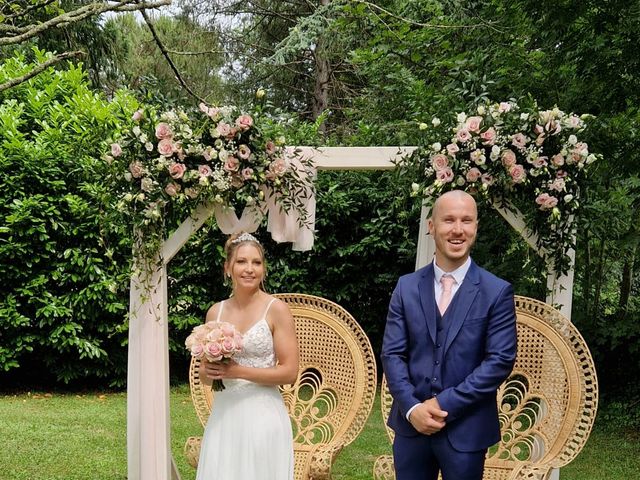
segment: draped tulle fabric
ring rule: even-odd
[[[316,200],[312,185],[315,178],[315,170],[306,169],[301,161],[301,155],[311,155],[311,151],[297,151],[292,147],[287,147],[286,156],[291,168],[296,169],[300,175],[308,180],[308,187],[296,193],[305,211],[305,220],[301,222],[298,212],[294,209],[284,210],[277,202],[272,192],[265,189],[265,201],[260,205],[254,205],[246,207],[239,218],[233,208],[217,205],[214,211],[217,223],[222,232],[229,235],[243,231],[250,232],[255,232],[260,224],[265,212],[268,216],[267,230],[271,233],[273,240],[280,243],[285,242],[291,242],[293,250],[302,251],[308,251],[313,247],[316,209]]]
[[[293,447],[291,423],[278,387],[259,385],[242,379],[224,380],[225,389],[215,394],[213,408],[206,427],[201,447],[196,480],[292,480],[294,473]],[[264,316],[244,334],[243,351],[234,358],[240,364],[260,368],[272,368],[276,362],[271,331]]]

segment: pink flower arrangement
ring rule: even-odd
[[[243,350],[243,340],[242,336],[235,328],[233,324],[226,322],[208,322],[204,324],[196,326],[185,341],[185,346],[190,352],[192,357],[199,359],[205,359],[210,362],[218,362],[227,361]],[[212,383],[212,390],[219,391],[225,388],[221,380],[215,379]]]
[[[590,165],[602,156],[590,152],[588,144],[578,138],[586,128],[585,119],[572,113],[567,114],[559,109],[538,110],[536,104],[524,107],[512,102],[478,104],[474,113],[461,112],[445,120],[442,116],[431,122],[434,128],[423,129],[419,134],[424,135],[423,145],[401,161],[398,168],[406,170],[407,178],[413,178],[411,196],[421,195],[428,203],[443,192],[454,189],[463,189],[479,197],[508,208],[517,209],[533,220],[530,226],[538,235],[541,246],[549,251],[562,251],[553,260],[558,270],[562,272],[568,263],[566,254],[571,245],[570,225],[579,208],[579,193]]]
[[[293,209],[298,213],[301,223],[306,222],[305,198],[300,198],[300,193],[311,189],[311,160],[301,157],[299,162],[286,161],[284,126],[287,122],[280,122],[259,110],[250,113],[234,107],[211,107],[203,104],[191,111],[175,110],[159,112],[151,108],[138,108],[125,116],[129,126],[117,137],[108,141],[108,148],[103,157],[112,170],[112,176],[122,187],[122,194],[115,208],[142,233],[145,239],[142,255],[149,260],[157,253],[163,237],[164,222],[168,219],[185,219],[198,206],[204,203],[215,203],[241,209],[248,205],[264,205],[265,197],[270,196],[286,210]]]

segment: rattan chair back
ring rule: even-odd
[[[502,441],[488,451],[483,480],[523,479],[547,479],[552,470],[566,465],[578,455],[589,437],[597,411],[598,387],[594,363],[586,343],[574,325],[556,309],[542,302],[526,297],[516,296],[518,351],[514,371],[498,390],[499,418],[502,436]],[[378,458],[374,467],[374,479],[394,479],[393,460],[389,454]],[[390,411],[392,399],[384,379],[381,388],[381,407],[385,425]],[[387,427],[388,438],[393,442],[393,431]]]
[[[375,399],[377,378],[375,356],[369,340],[360,326],[346,310],[335,303],[316,296],[300,294],[278,294],[274,296],[286,302],[293,313],[300,350],[300,363],[298,379],[295,384],[282,386],[281,391],[291,419],[294,434],[295,480],[330,478],[331,467],[337,453],[356,438],[363,428],[370,413]],[[189,375],[192,400],[199,419],[204,427],[215,404],[214,392],[199,380],[199,361],[194,359],[190,364]],[[186,443],[185,450],[189,463],[196,467],[199,453],[200,437],[191,437]]]

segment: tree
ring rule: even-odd
[[[20,1],[4,3],[0,8],[0,47],[15,46],[27,43],[47,33],[57,29],[63,29],[83,21],[96,18],[105,12],[117,12],[136,11],[155,8],[170,4],[171,0],[153,0],[149,2],[133,0],[102,1],[70,3],[59,3],[48,0],[24,0]],[[26,81],[44,71],[51,66],[66,59],[83,56],[87,54],[81,50],[75,50],[58,53],[46,59],[43,63],[34,64],[30,70],[16,77],[7,79],[0,85],[0,92]]]

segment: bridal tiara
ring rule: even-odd
[[[252,234],[245,232],[244,232],[236,238],[231,241],[232,244],[235,244],[243,242],[250,241],[260,245],[260,243],[257,238],[252,235]]]

